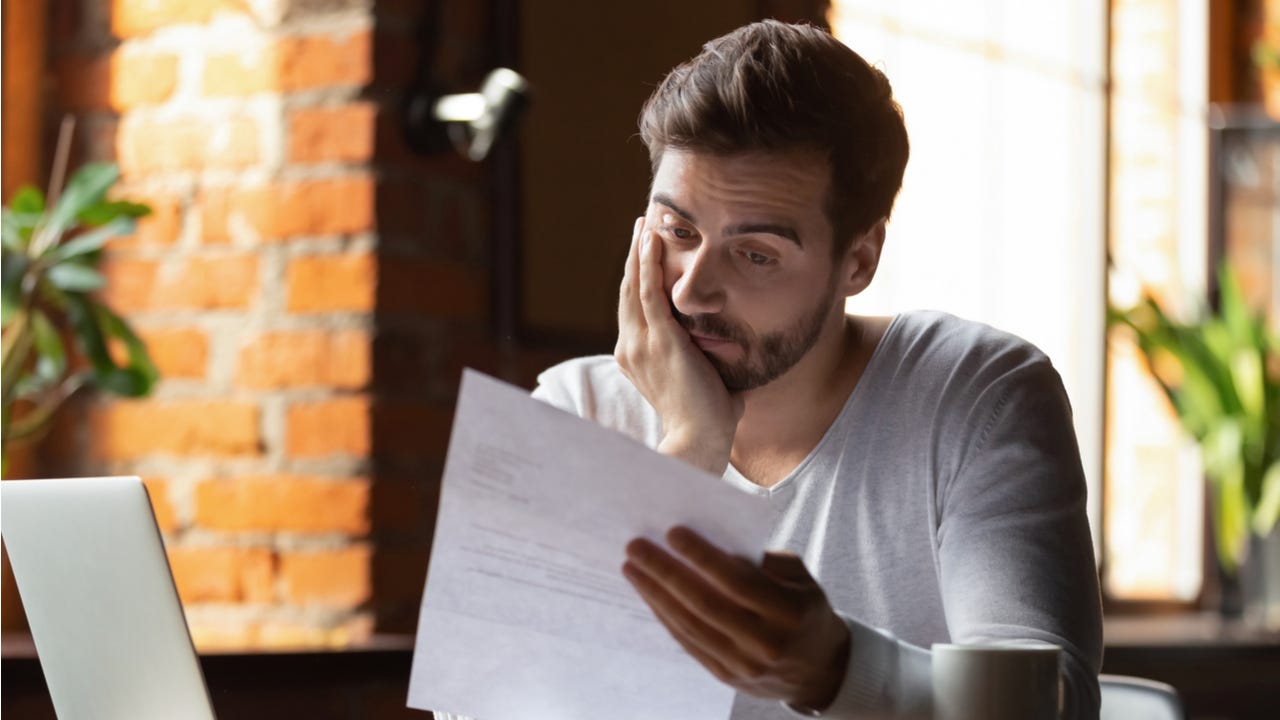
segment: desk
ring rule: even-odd
[[[249,720],[304,717],[322,720],[428,720],[429,714],[405,708],[413,639],[409,636],[379,636],[366,643],[344,650],[314,649],[210,652],[201,654],[201,664],[219,717]],[[1280,703],[1280,635],[1261,636],[1211,614],[1107,618],[1104,672],[1141,676],[1170,683],[1181,691],[1191,720],[1276,720]],[[0,714],[36,720],[54,717],[29,635],[6,635],[0,640],[3,668],[0,672]]]
[[[318,720],[430,720],[430,713],[405,708],[414,638],[410,636],[375,636],[370,641],[339,650],[321,648],[211,651],[201,653],[200,661],[217,717],[235,720],[275,720],[299,717]],[[0,640],[0,715],[27,720],[54,720],[53,709],[29,634],[5,634]]]
[[[1105,622],[1105,652],[1103,672],[1144,677],[1168,683],[1180,691],[1190,720],[1274,720],[1280,716],[1280,634],[1260,634],[1235,621],[1225,621],[1215,613],[1130,617],[1108,617]]]

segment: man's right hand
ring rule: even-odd
[[[743,398],[729,392],[717,372],[673,315],[663,281],[662,242],[655,232],[645,230],[645,217],[637,218],[620,292],[619,311],[619,335],[614,354],[620,368],[662,418],[664,438],[657,449],[719,476],[727,467],[737,425],[743,413]]]

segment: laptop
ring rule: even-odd
[[[136,476],[46,480],[7,480],[0,483],[0,527],[56,714],[62,720],[128,718],[132,719],[213,718],[209,696],[189,633],[145,487]]]

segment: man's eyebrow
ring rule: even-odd
[[[696,221],[690,213],[682,209],[667,195],[660,193],[652,195],[652,201],[665,206],[673,211],[678,215],[688,222],[697,225]]]
[[[730,236],[752,234],[773,234],[791,241],[799,247],[804,248],[796,230],[792,226],[769,223],[745,223],[725,228],[723,232],[725,236]]]
[[[804,248],[796,229],[788,225],[769,223],[743,223],[727,227],[723,231],[724,236],[730,236],[752,234],[772,234],[791,241],[799,247]],[[691,224],[696,224],[696,221],[690,213],[682,209],[667,195],[657,193],[652,196],[652,201],[668,208]]]

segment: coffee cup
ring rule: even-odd
[[[937,720],[1058,720],[1061,706],[1061,649],[1051,645],[989,645],[933,644],[932,652],[933,717]]]

